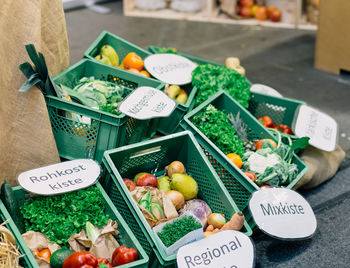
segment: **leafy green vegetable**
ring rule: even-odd
[[[166,224],[163,228],[162,231],[157,233],[158,237],[162,240],[163,244],[167,247],[169,247],[177,241],[179,240],[187,234],[202,227],[202,226],[194,217],[190,216],[184,216],[183,218],[176,220],[171,223]]]
[[[247,108],[248,106],[248,102],[251,98],[250,93],[250,84],[248,80],[236,71],[232,69],[227,68],[223,66],[217,66],[210,64],[200,65],[195,68],[192,73],[192,84],[198,88],[195,106],[199,105],[216,93],[221,90],[224,90],[244,107]]]
[[[212,105],[208,105],[208,106],[191,118],[192,123],[208,138],[222,151],[225,155],[231,153],[236,153],[242,157],[244,153],[244,142],[235,134],[236,132],[229,120],[226,113],[217,109]]]
[[[166,53],[177,54],[181,54],[177,52],[175,48],[169,47],[162,47],[164,48],[159,48],[157,51],[157,53]]]
[[[247,171],[251,171],[255,173],[258,179],[255,181],[258,185],[267,184],[271,186],[276,186],[285,185],[290,183],[294,180],[298,173],[297,165],[284,161],[277,153],[277,152],[270,148],[265,148],[259,150],[255,152],[249,152],[245,153],[242,160],[243,162],[243,170]]]
[[[122,114],[118,109],[118,103],[122,101],[130,92],[130,90],[126,90],[126,88],[119,86],[114,83],[106,81],[93,79],[95,77],[83,77],[75,87],[71,89],[64,85],[60,85],[63,91],[69,95],[72,99],[77,101],[85,105],[95,109],[99,109],[103,111],[112,113],[118,115]]]
[[[108,223],[109,216],[104,214],[105,202],[100,190],[96,187],[93,186],[88,188],[73,192],[59,195],[47,196],[35,196],[28,199],[21,208],[21,212],[23,216],[26,231],[30,230],[40,232],[46,235],[51,242],[64,246],[71,235],[75,233],[78,233],[85,228],[87,220],[100,228]]]
[[[243,170],[248,171],[253,171],[257,176],[257,180],[255,181],[258,185],[267,184],[271,186],[275,186],[286,185],[292,182],[298,174],[298,169],[296,165],[292,163],[295,150],[306,148],[309,144],[309,138],[305,137],[297,139],[293,142],[289,139],[290,143],[289,145],[285,144],[281,141],[281,136],[280,132],[276,131],[278,146],[276,149],[268,142],[263,142],[263,148],[255,152],[246,152],[242,160],[243,162]]]

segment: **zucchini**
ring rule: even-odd
[[[25,232],[24,220],[21,211],[20,213],[20,208],[18,203],[16,199],[11,185],[5,180],[1,187],[1,199],[12,218],[14,222],[18,228],[21,234]]]
[[[63,266],[64,260],[73,253],[74,253],[74,251],[69,249],[58,249],[51,255],[50,260],[50,264],[52,268],[62,268]]]

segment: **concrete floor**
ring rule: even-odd
[[[122,13],[122,5],[119,1],[105,4],[113,11],[105,16],[86,9],[67,12],[66,16],[70,47],[72,64],[81,59],[84,52],[87,48],[103,30],[107,30],[123,38],[144,48],[151,44],[159,46],[173,46],[182,52],[217,62],[223,62],[227,56],[237,56],[241,58],[242,65],[246,68],[248,78],[253,82],[266,84],[272,86],[285,96],[302,100],[334,117],[338,121],[340,132],[339,143],[350,157],[350,78],[336,75],[313,69],[316,32],[287,29],[282,29],[192,22],[124,17]],[[306,241],[294,242],[283,242],[272,239],[258,232],[253,237],[256,246],[257,262],[257,267],[349,267],[350,259],[350,228],[348,223],[350,218],[349,202],[350,194],[350,163],[349,158],[341,167],[338,173],[333,179],[314,190],[303,193],[315,211],[318,222],[318,230],[315,237]]]

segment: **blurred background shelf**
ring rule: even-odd
[[[278,7],[282,12],[282,21],[277,23],[266,20],[264,21],[260,21],[256,19],[251,19],[239,18],[239,16],[232,18],[220,10],[220,1],[214,0],[202,0],[204,7],[201,11],[195,13],[181,12],[170,9],[170,4],[171,0],[167,0],[168,3],[166,8],[155,10],[142,10],[136,7],[137,0],[123,0],[123,10],[125,16],[144,17],[163,19],[185,20],[194,21],[203,21],[216,23],[231,24],[252,25],[283,28],[294,28],[308,30],[317,30],[317,15],[318,11],[316,5],[317,0],[263,0],[268,5],[273,5]],[[237,2],[240,0],[232,1],[233,2]]]

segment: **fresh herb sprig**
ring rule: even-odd
[[[171,223],[166,224],[163,228],[162,231],[157,233],[159,237],[163,243],[166,247],[169,247],[177,241],[192,231],[202,228],[202,225],[191,216],[184,216],[184,217],[178,220],[176,220]]]
[[[26,231],[30,230],[40,232],[46,235],[51,242],[64,246],[71,235],[75,233],[78,233],[85,228],[87,220],[100,228],[108,223],[109,216],[104,214],[105,202],[100,190],[96,187],[93,186],[88,188],[73,192],[59,195],[47,196],[35,196],[28,199],[21,208],[21,212],[23,216]]]

